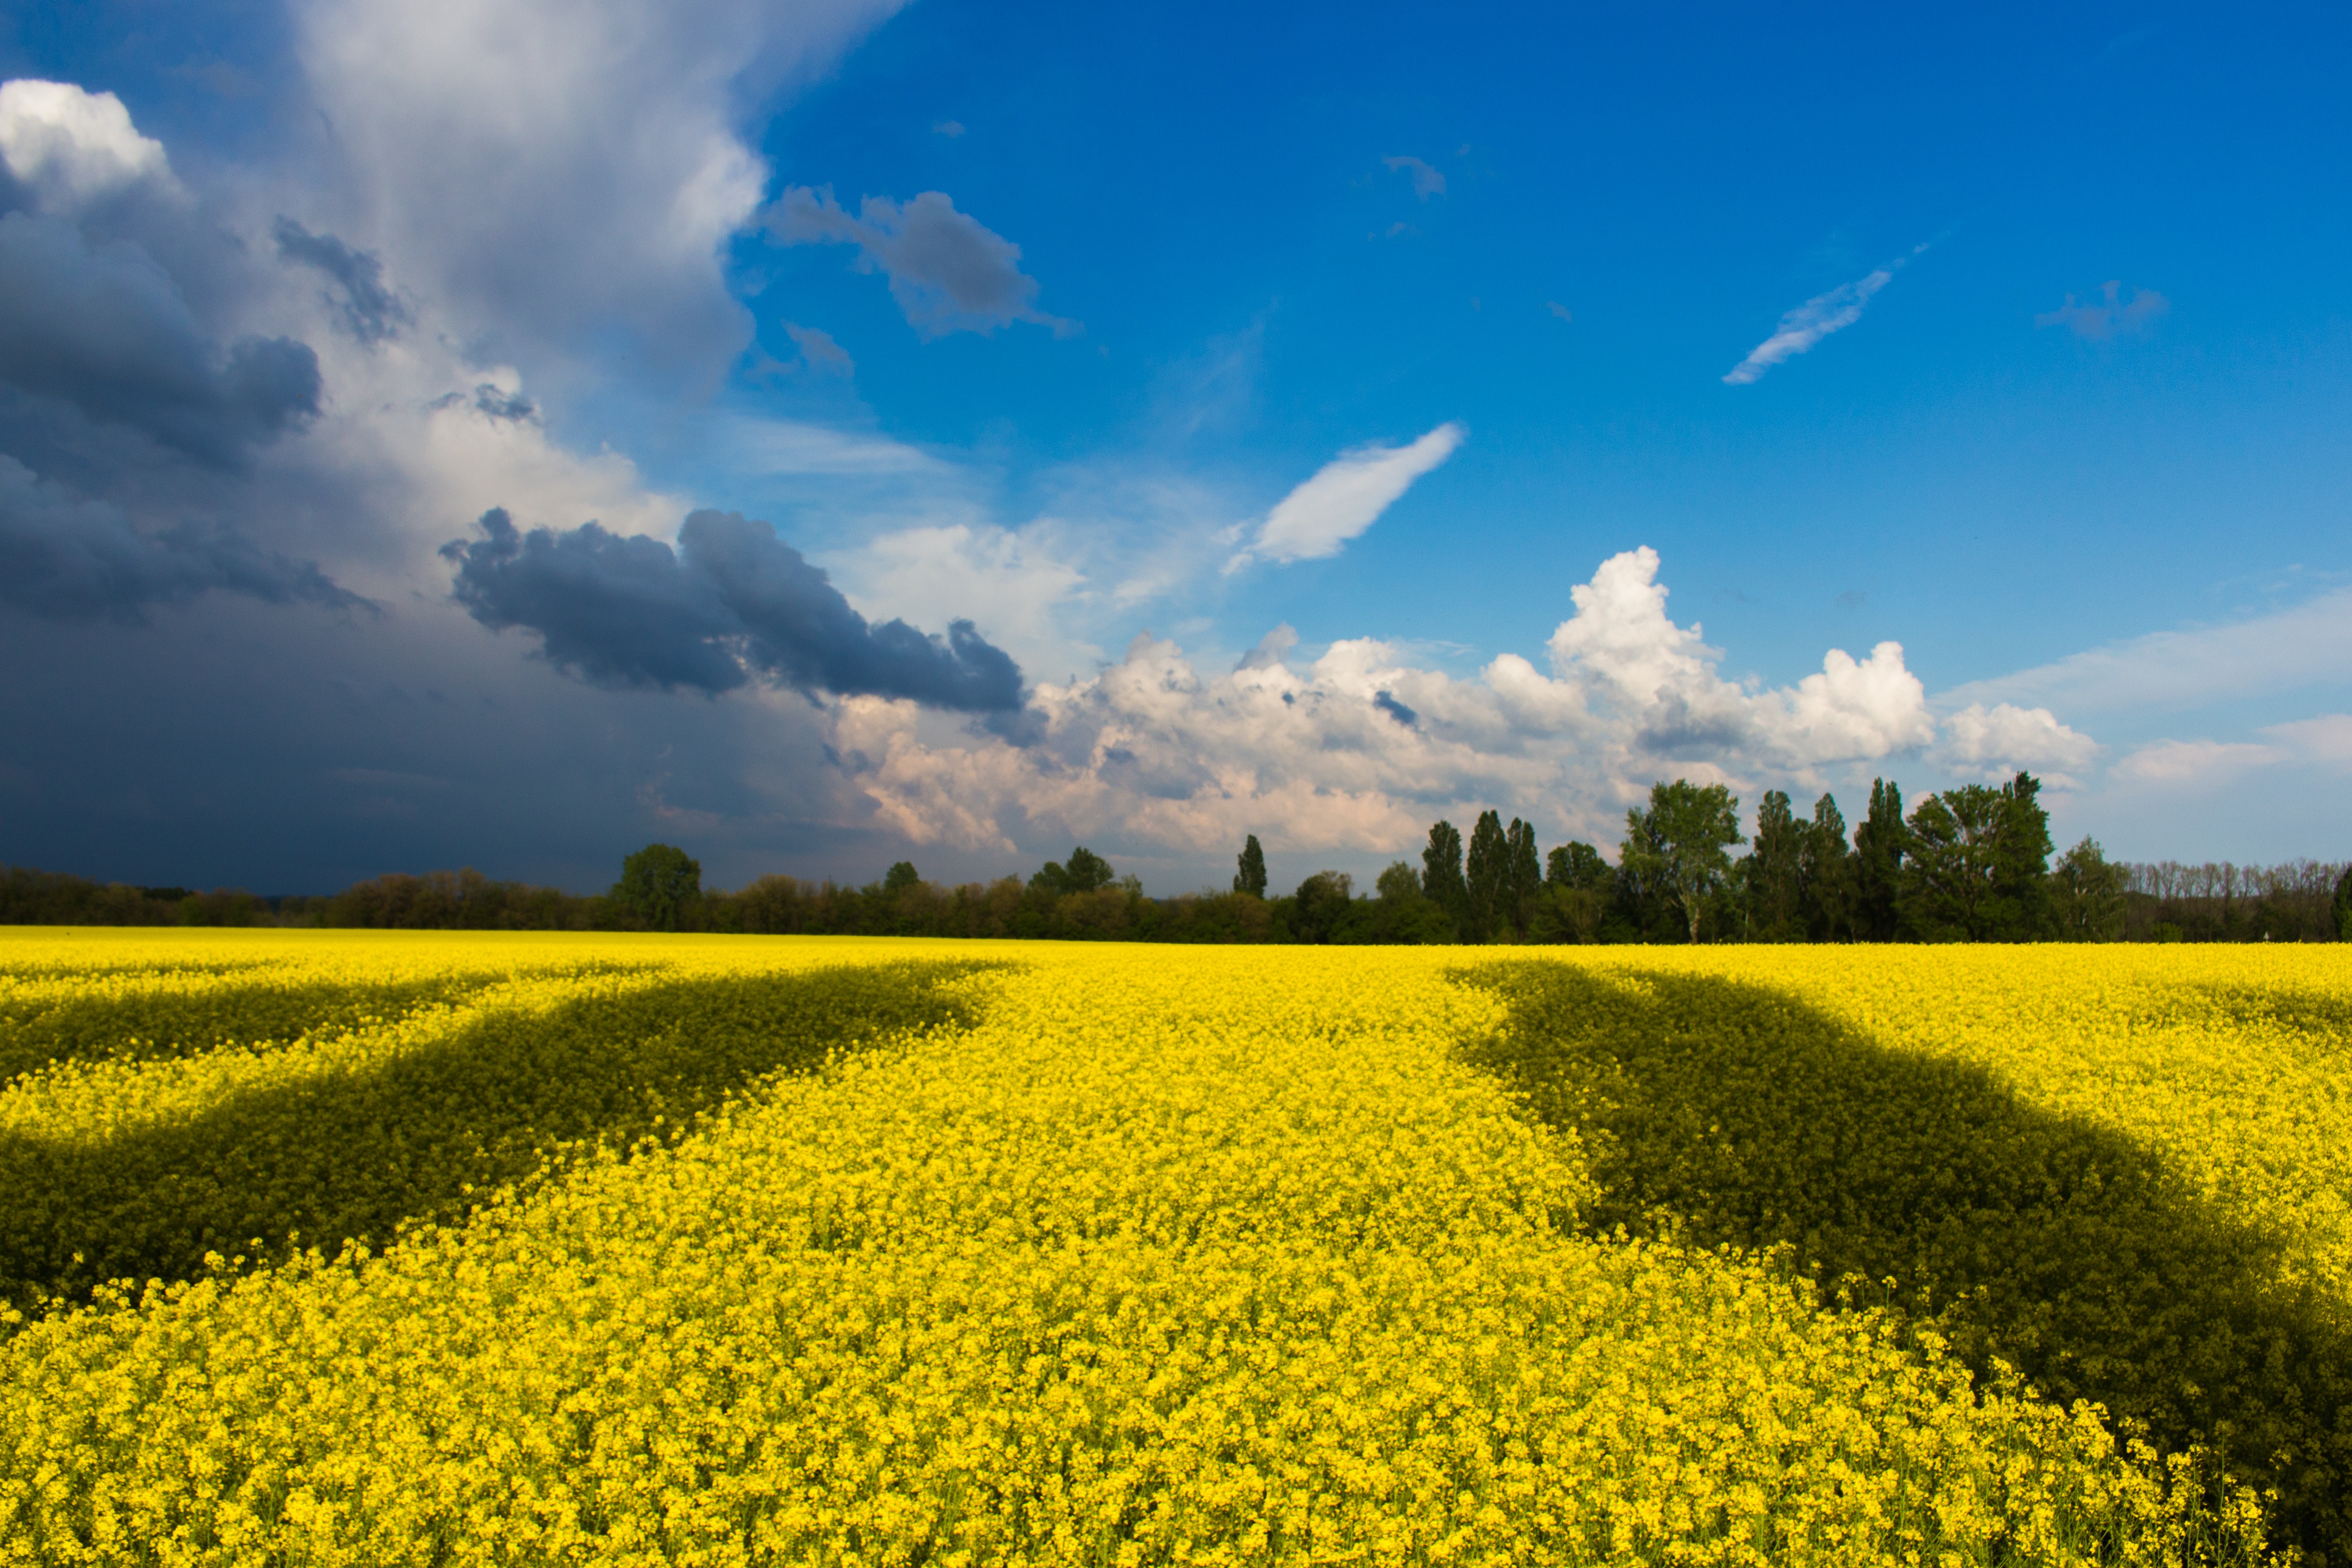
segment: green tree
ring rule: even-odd
[[[2106,862],[2095,839],[2086,837],[2066,852],[2049,876],[2049,900],[2053,926],[2063,941],[2103,942],[2117,940],[2123,934],[2126,908],[2120,868]]]
[[[1854,834],[1853,922],[1856,937],[1871,942],[1893,942],[1901,934],[1901,901],[1905,861],[1909,847],[1900,787],[1883,779],[1874,779],[1867,817]]]
[[[1460,832],[1448,822],[1442,820],[1433,825],[1423,854],[1423,891],[1440,909],[1454,924],[1458,939],[1466,918],[1468,898],[1464,868],[1464,850]]]
[[[2332,911],[2336,937],[2338,941],[2352,942],[2352,865],[2348,865],[2335,885],[2332,900]]]
[[[1478,816],[1468,847],[1465,868],[1466,903],[1465,940],[1475,942],[1487,942],[1495,934],[1504,899],[1508,860],[1508,845],[1499,813],[1490,809]]]
[[[1741,880],[1746,897],[1750,940],[1780,942],[1801,940],[1805,936],[1801,893],[1806,830],[1793,816],[1790,801],[1785,791],[1768,791],[1760,801],[1753,848],[1740,862]]]
[[[1915,808],[1909,819],[1903,881],[1905,916],[1917,933],[1937,940],[1990,941],[2006,923],[1997,902],[1994,879],[2004,806],[2001,790],[1971,783],[1931,795]]]
[[[610,895],[650,930],[677,931],[701,897],[699,863],[674,846],[654,843],[625,858],[621,879]]]
[[[1997,940],[2020,942],[2038,940],[2051,933],[2049,898],[2049,858],[2053,848],[2046,812],[2038,802],[2040,782],[2021,770],[2001,790],[2002,803],[1994,856],[1993,877]]]
[[[1728,847],[1745,842],[1738,828],[1738,801],[1723,784],[1702,786],[1679,779],[1671,784],[1654,783],[1648,807],[1629,809],[1621,862],[1646,889],[1682,916],[1690,942],[1697,942],[1701,923],[1708,906],[1723,890],[1733,874]]]
[[[1611,880],[1611,867],[1592,845],[1580,840],[1552,848],[1547,859],[1546,886],[1606,893]]]
[[[1848,940],[1853,934],[1853,857],[1847,840],[1845,824],[1832,796],[1825,793],[1815,804],[1812,821],[1804,830],[1801,852],[1801,920],[1807,939],[1817,942]]]
[[[892,865],[883,879],[882,888],[885,894],[894,896],[920,886],[921,879],[916,867],[909,861],[902,860]]]
[[[1238,858],[1238,869],[1233,882],[1233,890],[1237,893],[1244,893],[1263,899],[1269,882],[1264,852],[1256,837],[1252,834],[1246,836],[1244,847]]]
[[[1400,860],[1390,864],[1380,875],[1375,885],[1378,897],[1384,902],[1412,902],[1424,898],[1419,876],[1409,862]]]
[[[1507,830],[1502,901],[1514,933],[1521,938],[1527,937],[1543,881],[1543,868],[1533,826],[1515,817]]]
[[[1316,873],[1303,879],[1291,900],[1290,922],[1293,937],[1301,942],[1326,943],[1332,942],[1350,910],[1353,883],[1348,873],[1328,870]]]

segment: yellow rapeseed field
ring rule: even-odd
[[[2214,1396],[2118,1358],[2157,1354],[2059,1288],[2070,1264],[2108,1289],[2127,1264],[2216,1277],[2167,1342],[2205,1358],[2214,1312],[2303,1383],[2337,1368],[2346,1292],[2344,1017],[2352,973],[2331,954],[1769,949],[1580,953],[237,932],[143,937],[0,934],[0,1272],[16,1304],[0,1352],[0,1561],[48,1563],[2146,1563],[2265,1560],[2264,1531],[2326,1550],[2325,1386],[2284,1410],[2258,1373]]]

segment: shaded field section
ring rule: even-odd
[[[210,984],[149,984],[60,997],[49,991],[0,996],[0,1082],[58,1061],[166,1058],[198,1055],[227,1046],[284,1044],[302,1037],[344,1033],[404,1016],[432,1005],[462,1002],[508,976],[488,972],[370,982],[273,979],[261,973]]]
[[[383,1246],[404,1224],[455,1222],[499,1185],[538,1180],[583,1147],[680,1135],[698,1115],[764,1075],[818,1068],[829,1056],[905,1032],[970,1024],[971,1002],[947,984],[989,965],[914,963],[788,973],[667,980],[537,1007],[491,1006],[417,1048],[298,1083],[233,1092],[196,1115],[83,1142],[18,1135],[0,1138],[0,1292],[24,1304],[47,1296],[76,1301],[107,1280],[190,1279],[206,1271],[208,1252],[265,1263],[313,1245],[332,1255],[348,1240]]]
[[[1460,982],[1497,990],[1512,1009],[1502,1032],[1464,1045],[1468,1058],[1504,1076],[1544,1121],[1580,1130],[1602,1188],[1592,1225],[1752,1249],[1782,1247],[1843,1300],[1893,1307],[1941,1335],[1979,1375],[1999,1357],[2056,1401],[2095,1400],[2171,1451],[2201,1442],[2222,1454],[2238,1476],[2278,1491],[2281,1532],[2321,1563],[2352,1562],[2352,1312],[2325,1290],[2292,1282],[2292,1239],[2250,1226],[2205,1196],[2156,1152],[2107,1128],[2029,1105],[1982,1067],[1896,1049],[1786,993],[1723,979],[1654,973],[1610,980],[1568,965],[1532,963],[1456,973]]]

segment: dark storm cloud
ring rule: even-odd
[[[263,551],[235,534],[184,526],[152,535],[141,535],[121,511],[103,503],[73,498],[5,455],[0,455],[0,605],[57,620],[142,622],[152,606],[183,603],[208,591],[233,593],[280,604],[304,602],[341,610],[373,606],[334,584],[313,563]]]
[[[414,320],[408,307],[383,283],[381,259],[373,253],[356,250],[331,234],[313,234],[293,219],[280,216],[272,231],[280,258],[316,268],[341,288],[343,298],[335,307],[346,328],[361,342],[373,344],[393,338]]]
[[[458,567],[453,595],[476,620],[495,630],[518,626],[541,636],[548,659],[595,684],[725,691],[759,676],[795,689],[904,698],[940,708],[984,713],[1019,708],[1021,672],[1011,658],[984,640],[968,620],[952,622],[946,640],[926,635],[898,619],[872,626],[768,523],[708,509],[690,514],[680,530],[678,549],[644,536],[619,537],[592,522],[569,531],[518,531],[502,508],[481,518],[482,540],[451,542],[441,552]]]
[[[215,466],[235,468],[247,449],[305,424],[319,414],[321,382],[315,354],[308,345],[288,339],[246,338],[223,352],[197,321],[170,276],[142,248],[121,241],[92,248],[72,226],[56,218],[18,212],[0,216],[0,378],[26,392],[68,402],[93,419],[136,428],[163,445]]]

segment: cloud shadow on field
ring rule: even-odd
[[[383,1247],[408,1223],[457,1223],[499,1185],[541,1180],[559,1145],[630,1147],[646,1137],[680,1137],[699,1116],[764,1074],[818,1068],[829,1056],[903,1030],[969,1023],[972,1004],[943,984],[993,965],[971,963],[902,963],[801,973],[671,980],[535,1010],[495,1005],[435,1041],[366,1068],[230,1096],[194,1118],[85,1142],[0,1135],[0,1294],[24,1306],[46,1294],[69,1306],[109,1280],[189,1279],[205,1272],[208,1251],[265,1264],[312,1245],[334,1254],[350,1239]]]
[[[2056,1402],[2094,1399],[2172,1451],[2200,1442],[2224,1454],[2238,1476],[2279,1492],[2278,1528],[2314,1561],[2344,1562],[2352,1546],[2352,1312],[2320,1289],[2286,1282],[2292,1242],[2248,1225],[2201,1195],[2163,1155],[2113,1130],[2028,1105],[1982,1067],[1899,1050],[1786,993],[1722,979],[1650,971],[1623,985],[1567,963],[1528,963],[1454,972],[1457,982],[1496,991],[1511,1007],[1501,1032],[1463,1043],[1465,1058],[1508,1081],[1540,1121],[1581,1131],[1601,1188],[1591,1224],[1753,1250],[1782,1245],[1829,1289],[1925,1321],[1981,1376],[1998,1356]]]

